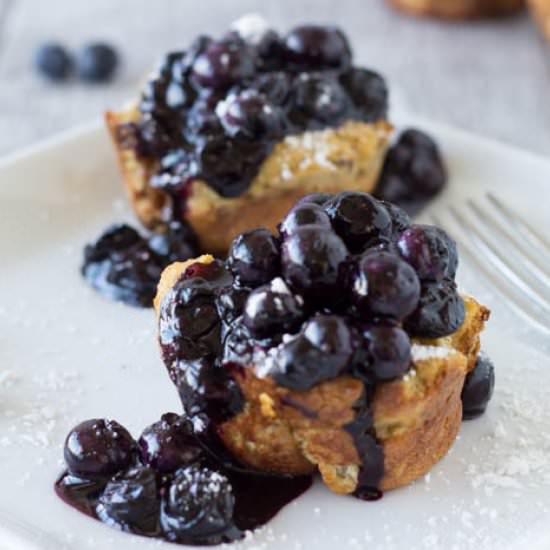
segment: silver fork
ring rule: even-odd
[[[483,200],[474,201],[470,199],[462,203],[447,206],[431,217],[435,224],[444,228],[454,237],[460,248],[487,278],[494,288],[517,314],[546,335],[550,335],[550,245],[546,238],[541,235],[525,220],[491,193],[487,193]]]

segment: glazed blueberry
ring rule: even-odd
[[[227,265],[241,284],[247,286],[255,287],[268,282],[278,274],[280,267],[280,261],[279,244],[269,230],[260,228],[242,234],[235,238],[228,253]]]
[[[56,81],[65,80],[70,74],[72,67],[72,60],[68,53],[62,45],[55,43],[48,43],[42,45],[36,52],[34,62],[36,69],[44,76],[51,80]]]
[[[282,246],[282,271],[285,279],[293,289],[310,300],[321,299],[328,302],[338,294],[341,271],[348,256],[348,251],[343,241],[332,230],[316,226],[304,226],[296,229],[284,242]]]
[[[404,231],[409,228],[411,224],[411,220],[409,215],[403,209],[396,205],[382,200],[378,201],[384,206],[390,216],[392,223],[393,236],[397,237]]]
[[[485,411],[494,391],[495,379],[494,366],[491,360],[482,353],[478,357],[475,368],[467,375],[465,381],[461,396],[463,408],[463,419],[468,420],[476,418],[482,415]]]
[[[103,43],[94,43],[86,46],[80,51],[76,60],[78,75],[83,79],[90,82],[104,82],[111,79],[118,64],[118,56],[116,50],[110,45]]]
[[[380,202],[367,193],[355,192],[343,192],[336,195],[325,204],[325,209],[331,219],[334,228],[352,252],[360,252],[369,246],[369,242],[380,237],[390,238],[392,231],[392,225],[391,218],[388,212]]]
[[[255,289],[248,297],[244,309],[243,321],[253,334],[259,337],[268,336],[272,333],[282,333],[291,331],[298,326],[303,318],[303,302],[301,298],[293,294],[281,278],[274,278],[270,284]]]
[[[279,108],[267,101],[265,97],[252,90],[245,90],[238,94],[229,96],[226,100],[219,103],[216,112],[228,136],[242,136],[248,139],[255,139],[276,138],[282,136],[284,132],[284,114]]]
[[[351,332],[343,318],[335,315],[317,315],[306,323],[301,333],[295,338],[279,347],[275,356],[275,369],[272,374],[277,383],[285,387],[299,391],[307,390],[316,384],[325,380],[331,379],[341,374],[348,368],[354,351]]]
[[[245,287],[232,285],[232,286],[226,288],[217,296],[217,305],[219,314],[224,323],[229,324],[233,322],[238,317],[242,315],[246,301],[251,291],[251,289]]]
[[[301,198],[296,204],[296,206],[301,205],[307,203],[313,203],[322,206],[330,199],[333,197],[333,194],[327,193],[319,192],[315,193],[309,194]]]
[[[320,129],[327,126],[335,126],[341,123],[346,117],[349,105],[349,99],[340,84],[332,75],[324,73],[302,73],[295,78],[292,94],[292,104],[289,116],[292,122],[300,127],[312,129]]]
[[[356,108],[361,115],[363,120],[367,122],[373,122],[385,117],[387,115],[388,103],[388,90],[384,79],[378,74],[368,69],[358,68],[354,67],[345,72],[340,78],[342,84],[351,97]]]
[[[198,241],[193,229],[185,222],[181,221],[173,221],[169,223],[164,232],[153,235],[149,240],[149,245],[152,250],[162,257],[167,265],[172,262],[186,260],[198,255]]]
[[[282,71],[276,71],[278,72],[263,73],[258,75],[254,80],[251,85],[257,92],[265,97],[273,105],[281,106],[285,104],[289,97],[292,83],[290,75]]]
[[[376,316],[389,317],[403,319],[413,312],[419,303],[420,283],[415,271],[411,266],[395,254],[384,251],[373,251],[362,256],[358,262],[352,279],[351,298],[362,317]]]
[[[401,234],[397,241],[397,247],[402,257],[413,266],[421,280],[432,280],[437,281],[445,277],[453,278],[456,271],[456,261],[454,260],[457,256],[456,243],[440,228],[428,225],[412,225]]]
[[[335,68],[347,67],[351,61],[351,49],[345,36],[338,28],[313,25],[304,25],[295,28],[285,37],[286,57],[290,62],[302,68],[312,69]]]
[[[160,503],[157,493],[157,484],[155,472],[149,467],[139,465],[117,474],[107,484],[99,497],[96,512],[99,518],[106,523],[111,524],[113,523],[123,530],[131,529],[139,533],[149,533],[154,531],[158,522],[160,507]]]
[[[242,41],[236,40],[209,41],[204,50],[195,58],[192,69],[192,78],[203,87],[219,89],[225,89],[254,75],[256,59],[253,50]]]
[[[132,462],[135,451],[135,442],[127,430],[115,421],[103,419],[92,419],[83,422],[74,427],[69,433],[65,441],[64,456],[67,467],[70,473],[83,479],[98,480],[107,478],[128,467]]]
[[[164,260],[151,250],[146,241],[132,228],[124,224],[112,226],[105,231],[95,243],[86,246],[84,252],[84,260],[81,270],[83,276],[95,289],[111,299],[121,301],[130,305],[145,307],[151,307],[156,291],[156,287],[165,264]]]
[[[322,207],[316,204],[304,202],[292,208],[283,220],[279,227],[279,231],[282,237],[286,237],[294,232],[299,227],[307,225],[311,225],[329,228],[331,227],[330,219]]]
[[[465,310],[464,301],[458,293],[455,282],[450,279],[445,278],[438,282],[427,282],[423,283],[418,306],[405,321],[404,327],[411,336],[430,338],[436,338],[446,336],[453,333],[463,324],[465,317]]]
[[[410,339],[406,332],[399,327],[390,324],[374,325],[363,332],[363,344],[365,351],[363,358],[355,368],[355,374],[369,382],[376,381],[388,381],[400,377],[406,373],[411,363],[411,344]]]
[[[202,450],[194,436],[192,425],[188,419],[173,413],[165,413],[160,420],[145,429],[138,441],[138,448],[141,461],[145,464],[151,466],[154,470],[164,474],[172,472],[181,467],[197,461],[202,456]]]
[[[192,465],[177,471],[166,491],[162,501],[161,512],[161,526],[168,539],[184,543],[188,541],[196,544],[200,542],[207,543],[210,539],[222,536],[224,531],[231,526],[235,500],[229,481],[224,475],[203,467]]]

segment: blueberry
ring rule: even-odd
[[[142,462],[160,473],[170,473],[181,467],[197,461],[202,456],[202,450],[193,433],[193,428],[190,420],[172,413],[165,413],[160,420],[145,429],[138,441],[139,454]]]
[[[66,79],[69,75],[72,69],[72,59],[64,47],[56,43],[45,43],[36,52],[34,60],[35,68],[44,76],[53,81],[60,81]]]
[[[391,218],[386,208],[372,196],[366,193],[356,192],[342,192],[337,194],[325,204],[325,209],[331,219],[334,229],[347,245],[351,252],[357,253],[368,247],[371,241],[381,237],[390,238],[392,233],[392,223]]]
[[[333,194],[321,192],[316,192],[318,193],[313,193],[306,195],[299,200],[296,204],[296,206],[301,205],[307,203],[311,203],[316,204],[323,207],[326,202],[333,197]]]
[[[238,83],[255,75],[256,60],[254,53],[250,47],[242,41],[234,40],[225,40],[223,41],[212,41],[208,43],[203,51],[199,53],[194,62],[191,73],[194,80],[203,87],[219,89],[227,89],[234,83]]]
[[[157,484],[155,472],[149,467],[139,465],[118,473],[107,484],[99,497],[96,512],[99,519],[108,524],[114,524],[122,529],[146,534],[154,532],[157,528],[160,509],[160,502],[157,492]]]
[[[418,306],[405,321],[404,327],[411,336],[430,338],[439,338],[453,333],[463,324],[465,317],[465,310],[464,301],[458,293],[455,282],[447,277],[438,282],[432,282],[428,281],[423,283]]]
[[[386,209],[391,218],[392,224],[393,236],[397,237],[404,231],[409,228],[411,224],[411,220],[409,215],[403,209],[396,205],[382,200],[378,202],[380,202]]]
[[[280,278],[274,278],[270,284],[255,289],[248,297],[244,309],[243,321],[253,334],[258,337],[269,336],[274,332],[278,334],[291,331],[299,325],[303,317],[303,302],[301,298],[291,293],[284,281]]]
[[[273,30],[267,30],[256,45],[256,49],[259,57],[259,66],[262,71],[267,71],[272,72],[285,67],[284,66],[285,46],[280,36]]]
[[[307,322],[300,334],[295,338],[277,348],[274,361],[275,368],[272,374],[277,383],[285,387],[299,391],[306,390],[325,380],[331,379],[341,374],[348,368],[354,351],[351,331],[342,317],[334,315],[317,315]]]
[[[314,25],[304,25],[295,28],[285,37],[286,56],[289,61],[301,68],[310,69],[340,68],[348,66],[351,61],[351,50],[345,34],[337,28]]]
[[[302,203],[304,204],[299,204],[292,208],[280,224],[279,231],[282,237],[286,237],[294,232],[299,227],[309,225],[319,226],[329,228],[331,227],[330,219],[322,207],[313,203]]]
[[[161,526],[165,535],[169,540],[181,542],[206,543],[212,538],[221,537],[226,530],[231,526],[235,500],[229,480],[223,474],[215,472],[207,468],[192,465],[179,470],[175,474],[163,497],[161,509]]]
[[[329,301],[337,296],[339,292],[340,274],[348,255],[348,251],[343,241],[332,230],[316,226],[304,226],[296,229],[284,242],[282,246],[282,270],[284,278],[294,290],[311,300],[318,300]]]
[[[456,260],[457,256],[456,243],[440,228],[427,225],[413,225],[401,234],[396,243],[401,256],[415,268],[420,279],[437,281],[445,277],[453,278],[456,271]]]
[[[183,261],[198,255],[198,239],[190,225],[183,221],[171,221],[163,231],[152,236],[149,240],[149,247],[156,253],[168,264],[177,261]]]
[[[227,262],[228,267],[232,271],[239,283],[248,286],[255,287],[268,282],[277,275],[280,269],[280,261],[279,244],[269,230],[261,228],[243,233],[234,239],[229,250]]]
[[[76,62],[79,77],[90,82],[104,82],[111,79],[118,64],[118,56],[116,50],[110,45],[103,43],[94,43],[86,46],[79,52]]]
[[[463,408],[463,419],[468,420],[476,418],[482,415],[485,411],[494,391],[495,379],[494,366],[491,360],[483,354],[479,354],[475,367],[466,377],[461,397]]]
[[[132,462],[135,451],[135,442],[127,430],[115,421],[103,419],[92,419],[83,422],[74,427],[69,433],[65,441],[64,456],[69,472],[78,477],[91,480],[101,480],[107,478],[128,467]]]
[[[336,126],[342,123],[348,114],[349,100],[341,85],[332,75],[325,73],[302,73],[296,77],[293,86],[289,116],[290,120],[300,128],[317,129],[322,129],[327,126]]]
[[[362,119],[367,122],[373,122],[386,117],[388,108],[388,90],[384,79],[378,74],[367,69],[359,68],[354,67],[345,72],[340,78],[341,83],[350,96],[356,108]]]
[[[278,70],[277,72],[261,73],[253,80],[251,87],[266,98],[271,104],[279,106],[285,105],[289,97],[292,84],[290,74]]]
[[[225,101],[219,103],[216,112],[228,136],[242,136],[246,138],[260,140],[268,138],[276,139],[282,136],[284,131],[284,114],[278,107],[267,102],[265,97],[252,90],[244,90],[238,94],[229,96]]]
[[[369,382],[376,381],[388,381],[400,377],[406,373],[411,363],[411,345],[410,338],[404,330],[397,326],[389,324],[373,325],[363,332],[363,340],[364,352],[361,356],[361,361],[355,366],[355,374]]]
[[[418,304],[420,291],[420,282],[414,270],[410,265],[393,253],[382,251],[373,251],[362,256],[358,261],[352,281],[351,295],[352,300],[362,317],[376,316],[389,317],[403,319],[414,311]]]
[[[233,285],[226,288],[217,296],[217,306],[220,317],[224,323],[229,324],[233,322],[238,317],[242,315],[246,301],[251,291],[251,289],[237,285]]]

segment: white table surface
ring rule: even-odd
[[[186,46],[198,32],[221,34],[233,19],[247,12],[263,13],[280,30],[302,21],[332,22],[344,28],[350,36],[358,62],[374,67],[388,77],[393,96],[393,105],[544,154],[550,155],[550,49],[538,34],[527,14],[505,20],[454,24],[405,17],[390,10],[379,0],[160,0],[95,0],[88,2],[65,0],[0,0],[0,156],[59,131],[86,121],[132,96],[145,70],[165,51]],[[87,40],[105,39],[118,46],[125,60],[115,81],[110,85],[87,86],[75,81],[61,85],[47,84],[33,72],[31,62],[35,47],[44,40],[58,39],[74,49]]]

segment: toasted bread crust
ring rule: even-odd
[[[354,406],[363,393],[363,382],[350,376],[343,376],[323,382],[306,391],[298,392],[277,385],[270,377],[258,378],[251,367],[233,373],[246,399],[243,411],[219,427],[219,435],[230,452],[243,462],[261,470],[293,474],[310,473],[318,469],[328,487],[338,494],[351,493],[356,489],[360,462],[352,437],[345,427],[355,418]],[[423,356],[415,359],[411,370],[404,378],[379,385],[371,405],[374,417],[374,428],[384,451],[384,475],[380,488],[387,490],[404,485],[424,474],[448,451],[461,427],[462,409],[460,396],[467,371],[475,362],[479,346],[479,335],[489,315],[488,310],[470,297],[465,297],[466,319],[461,328],[448,338],[422,342]],[[165,270],[160,280],[155,305],[158,314],[162,299],[193,260],[173,264]]]
[[[237,198],[223,198],[202,180],[194,180],[189,186],[184,216],[198,235],[201,249],[216,254],[225,254],[235,236],[246,230],[262,226],[273,230],[292,205],[305,194],[321,191],[332,193],[347,190],[372,191],[376,184],[392,128],[385,120],[372,124],[350,121],[338,128],[290,136],[277,144],[261,166],[257,175],[246,192]],[[118,138],[119,126],[139,120],[139,113],[134,106],[123,111],[106,113],[105,119],[117,153],[118,161],[128,195],[138,217],[146,226],[151,227],[165,222],[165,213],[171,202],[166,194],[149,186],[149,180],[156,167],[155,162],[139,160],[133,150],[121,148]]]
[[[429,16],[460,20],[461,19],[478,18],[509,15],[519,10],[524,6],[525,0],[388,0],[390,4],[399,9],[420,16]]]

